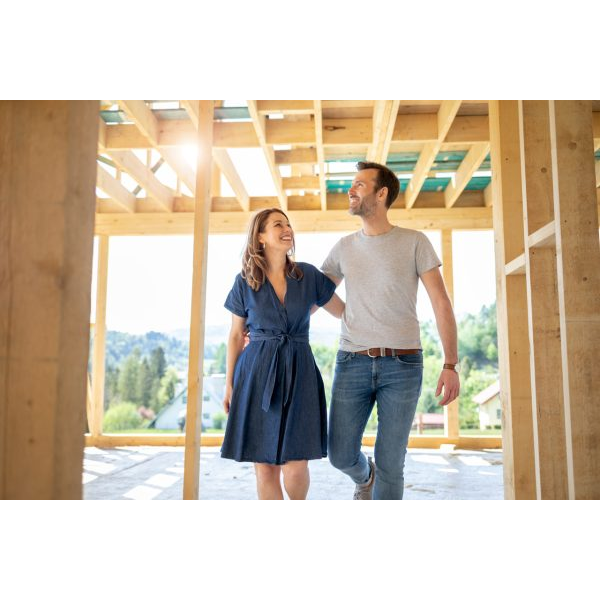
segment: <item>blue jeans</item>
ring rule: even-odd
[[[329,418],[328,451],[331,464],[349,476],[357,484],[367,483],[369,476],[369,469],[366,457],[361,451],[362,436],[373,407],[377,402],[378,426],[375,447],[376,478],[373,493],[373,499],[402,499],[404,486],[404,466],[407,444],[422,385],[423,365],[422,353],[397,356],[372,358],[368,356],[340,350],[337,354]]]

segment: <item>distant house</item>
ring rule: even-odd
[[[478,406],[480,429],[501,427],[501,406],[499,381],[496,381],[476,395],[473,400]]]
[[[414,419],[412,427],[417,429],[417,434],[422,434],[425,429],[438,429],[444,427],[444,417],[443,413],[416,413]]]
[[[224,412],[222,403],[225,386],[225,375],[220,374],[203,377],[202,429],[214,427],[213,419],[215,414]],[[187,406],[187,385],[157,414],[155,419],[150,425],[151,428],[162,429],[183,429],[185,414]]]

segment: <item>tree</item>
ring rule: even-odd
[[[125,402],[131,402],[136,405],[140,405],[139,388],[140,350],[136,347],[123,363],[119,376],[118,384],[119,400]]]
[[[226,365],[227,347],[225,343],[221,343],[218,347],[216,352],[214,361],[211,365],[209,370],[209,374],[224,374],[226,371]]]
[[[157,413],[171,400],[175,397],[177,385],[180,381],[176,371],[173,367],[169,367],[161,380],[157,395],[150,407]]]
[[[149,363],[147,359],[143,357],[138,372],[138,394],[139,404],[144,406],[149,407],[153,399],[153,391],[155,388],[155,375],[152,371]]]

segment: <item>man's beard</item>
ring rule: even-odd
[[[375,212],[376,205],[375,194],[372,194],[363,198],[358,205],[349,207],[349,213],[355,216],[368,217],[372,216]]]

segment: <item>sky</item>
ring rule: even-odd
[[[107,329],[139,334],[150,330],[166,332],[189,328],[190,316],[193,236],[183,236],[147,236],[111,237],[109,251],[109,270],[107,300]],[[454,232],[453,236],[455,307],[456,316],[469,312],[477,312],[483,306],[495,301],[495,281],[492,231]],[[245,235],[209,235],[206,308],[207,325],[228,325],[231,319],[230,313],[222,306],[241,265],[241,256]],[[320,266],[331,248],[344,233],[296,233],[296,260]],[[434,318],[425,290],[420,284],[418,298],[418,314],[420,321]],[[336,320],[321,309],[313,316],[312,327],[337,328]],[[441,258],[440,235],[439,231],[425,231],[437,253]],[[344,297],[343,285],[338,290],[339,296]],[[92,302],[92,322],[94,318],[95,302]]]

